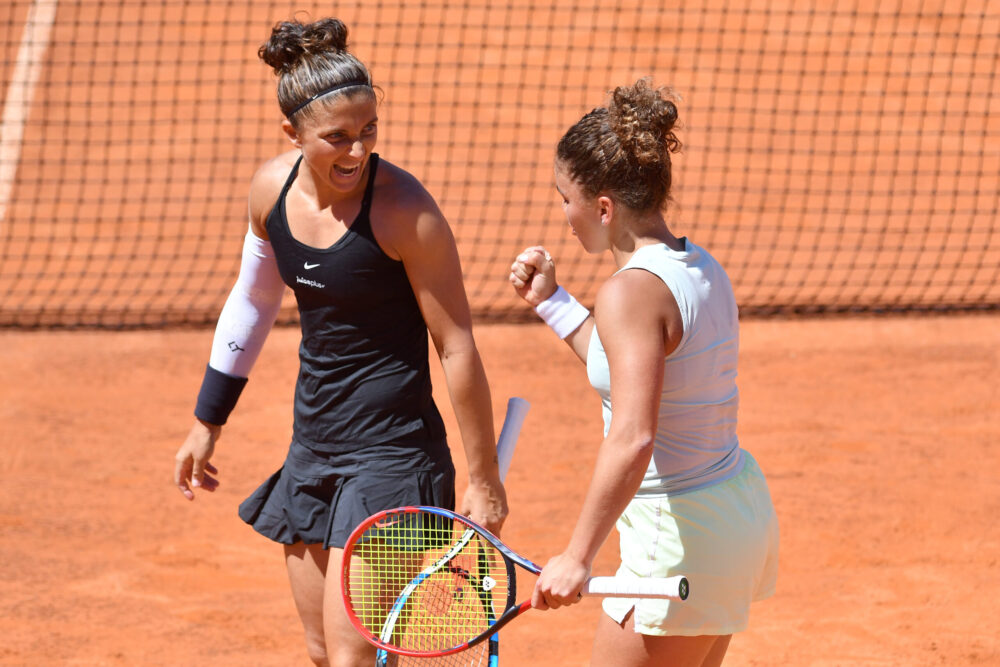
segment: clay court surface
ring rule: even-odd
[[[202,330],[151,332],[0,332],[0,428],[3,456],[0,496],[0,665],[142,665],[287,666],[308,664],[278,549],[239,521],[236,504],[282,461],[290,429],[290,401],[296,367],[297,329],[274,330],[215,455],[223,486],[189,504],[171,485],[172,458],[187,429],[212,333]],[[767,473],[783,532],[778,595],[754,607],[749,630],[734,639],[726,665],[1000,665],[1000,474],[1000,315],[960,317],[744,322],[741,364],[741,437]],[[477,327],[477,335],[491,381],[498,427],[507,396],[521,395],[533,403],[508,479],[511,513],[502,537],[522,552],[542,562],[565,541],[600,437],[599,403],[586,382],[585,371],[542,325]],[[502,665],[585,665],[599,604],[589,599],[571,609],[530,613],[502,632]],[[456,431],[439,367],[435,366],[436,392],[452,434]],[[594,570],[612,572],[617,556],[611,539]]]

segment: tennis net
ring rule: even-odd
[[[505,281],[511,259],[524,246],[544,242],[557,258],[561,282],[587,304],[611,269],[609,258],[585,256],[564,224],[551,173],[554,145],[566,128],[602,100],[609,89],[647,75],[678,92],[684,152],[676,157],[671,228],[711,251],[729,269],[743,314],[960,311],[1000,309],[1000,78],[1000,0],[841,2],[752,0],[448,1],[370,0],[336,4],[336,15],[350,26],[352,47],[383,90],[378,153],[415,174],[435,197],[455,230],[472,308],[479,319],[517,321],[531,316]],[[213,323],[238,271],[249,179],[260,162],[285,148],[272,74],[255,55],[275,21],[329,15],[330,4],[247,0],[8,0],[0,9],[0,327],[157,327]],[[289,295],[279,317],[286,324],[297,318]]]

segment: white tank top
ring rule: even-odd
[[[683,334],[677,349],[664,359],[664,376],[654,452],[637,496],[662,495],[690,491],[723,481],[738,473],[743,467],[743,456],[736,433],[738,402],[736,381],[738,349],[738,312],[731,283],[722,267],[708,252],[683,238],[684,250],[677,252],[662,244],[641,247],[621,270],[643,269],[659,277],[675,297],[683,322]],[[588,378],[601,397],[605,436],[613,419],[607,356],[595,326],[589,345],[587,362]]]

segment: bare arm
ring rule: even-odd
[[[269,253],[264,220],[280,188],[293,156],[287,154],[266,163],[256,174],[251,184],[249,199],[250,235],[245,239],[240,274],[218,320],[210,360],[211,367],[235,377],[247,377],[277,314],[284,289],[273,257]],[[197,418],[175,456],[174,483],[186,498],[193,501],[195,487],[212,492],[218,487],[217,470],[210,462],[216,443],[221,435],[222,425]],[[226,343],[235,338],[241,343],[232,350]]]
[[[590,485],[569,543],[564,552],[549,561],[538,580],[532,604],[540,609],[574,603],[599,549],[639,487],[653,452],[663,377],[663,359],[680,339],[679,313],[675,302],[658,279],[645,271],[631,270],[616,275],[601,289],[597,304],[597,324],[608,358],[614,409],[610,428],[600,447]]]
[[[405,203],[387,239],[402,261],[442,365],[452,406],[457,419],[468,466],[469,485],[459,510],[495,533],[499,532],[508,511],[505,492],[500,480],[496,453],[491,394],[482,361],[473,336],[471,315],[463,283],[460,262],[455,241],[449,226],[431,198],[420,188],[397,200]]]

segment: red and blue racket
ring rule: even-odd
[[[358,632],[387,655],[427,658],[449,656],[488,642],[501,628],[530,608],[530,599],[518,603],[515,599],[518,567],[532,574],[540,573],[541,567],[517,554],[488,531],[460,514],[440,508],[417,506],[387,510],[372,516],[356,528],[345,544],[343,562],[343,596],[348,615]],[[621,579],[613,577],[593,577],[584,586],[583,594],[637,598],[656,597],[680,601],[688,598],[688,579],[678,576],[661,579]]]

